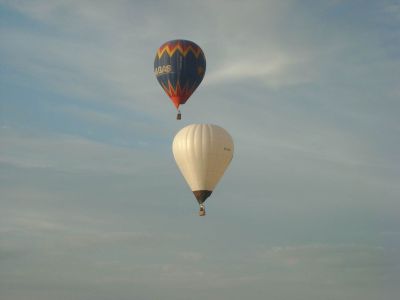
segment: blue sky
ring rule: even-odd
[[[400,3],[396,1],[359,1],[355,0],[289,1],[157,1],[21,0],[0,2],[0,298],[9,300],[86,299],[271,299],[397,299],[399,293],[400,263],[400,100]],[[184,126],[192,123],[213,123],[224,127],[234,138],[235,154],[231,166],[207,203],[208,216],[199,219],[195,200],[174,163],[171,148],[172,138]],[[174,107],[154,78],[153,63],[156,49],[164,42],[176,38],[191,39],[201,46],[207,58],[207,72],[201,85],[182,109],[183,121],[176,121]]]

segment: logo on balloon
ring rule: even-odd
[[[172,66],[170,65],[162,65],[164,66],[159,66],[155,68],[154,72],[157,77],[163,75],[170,73],[171,73],[172,69]]]

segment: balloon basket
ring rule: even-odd
[[[205,216],[206,214],[204,205],[200,205],[199,216]]]
[[[181,114],[179,111],[176,118],[177,120],[181,120]]]

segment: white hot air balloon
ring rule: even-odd
[[[226,170],[232,159],[234,150],[234,146],[232,138],[227,131],[217,125],[207,124],[193,124],[185,127],[178,132],[174,138],[172,148],[174,157],[179,168],[182,174],[195,196],[200,206],[200,215],[205,216],[204,201],[209,197]]]

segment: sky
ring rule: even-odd
[[[393,0],[302,0],[204,0],[178,1],[0,0],[0,300],[106,300],[110,299],[217,300],[261,299],[282,300],[395,300],[400,292],[400,43],[400,2]],[[225,175],[207,202],[207,217],[197,217],[198,205],[174,162],[171,147],[173,138],[180,129],[191,123],[213,123],[225,128],[232,135],[235,145],[234,158]],[[154,77],[153,62],[157,48],[166,41],[181,38],[195,41],[205,52],[207,69],[203,82],[182,109],[183,120],[175,121],[176,110]]]

